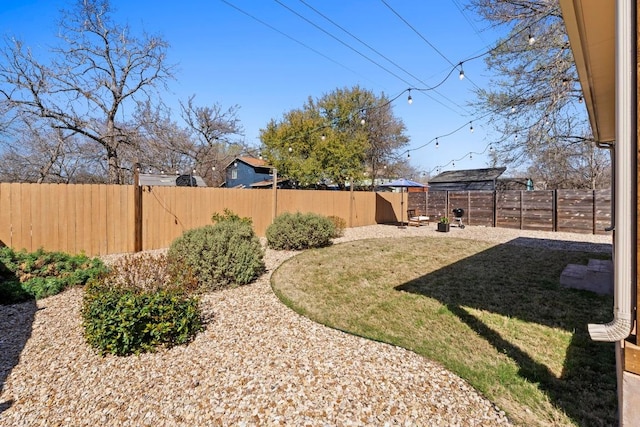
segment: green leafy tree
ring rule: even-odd
[[[310,97],[302,108],[292,110],[286,113],[280,121],[271,120],[265,129],[261,129],[261,139],[263,146],[263,154],[270,164],[277,168],[280,175],[288,177],[299,186],[306,187],[329,182],[343,186],[345,182],[352,179],[359,180],[367,176],[375,178],[380,174],[381,166],[397,161],[397,151],[407,144],[408,138],[404,135],[405,127],[401,120],[393,116],[390,102],[384,95],[377,97],[371,92],[357,86],[352,88],[338,89],[315,100]]]

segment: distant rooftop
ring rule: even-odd
[[[443,183],[462,182],[493,181],[506,171],[506,167],[499,167],[497,168],[489,168],[479,169],[463,170],[445,171],[434,177],[429,180],[429,183]]]
[[[154,174],[148,173],[150,174],[139,173],[139,183],[143,186],[187,186],[208,187],[202,177],[195,175],[187,175]]]

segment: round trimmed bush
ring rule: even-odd
[[[333,221],[326,217],[312,213],[303,214],[298,212],[294,214],[290,213],[284,213],[276,217],[274,221],[266,230],[266,236],[269,247],[278,250],[298,250],[310,248],[315,248],[327,246],[331,244],[331,238],[336,235],[336,227]]]
[[[191,282],[195,280],[201,290],[215,290],[237,285],[244,285],[253,281],[265,271],[264,253],[259,241],[253,230],[250,222],[238,220],[224,220],[215,224],[187,231],[172,243],[168,252],[168,258],[170,270],[178,282]]]

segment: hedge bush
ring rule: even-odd
[[[0,247],[0,304],[11,304],[26,301],[32,299],[38,299],[57,294],[68,287],[78,285],[83,285],[89,280],[106,272],[107,268],[99,258],[90,258],[84,255],[71,255],[61,252],[49,252],[39,248],[36,252],[16,251],[8,247]]]
[[[284,213],[276,217],[273,223],[266,229],[266,236],[269,247],[278,250],[297,250],[327,246],[331,244],[331,238],[336,235],[336,227],[330,218],[312,213],[303,214],[298,212],[294,214],[290,213]]]
[[[121,356],[153,350],[157,347],[163,345],[168,347],[189,342],[202,327],[201,318],[197,297],[187,297],[184,293],[173,290],[161,290],[149,292],[121,287],[114,287],[96,282],[88,285],[84,296],[82,313],[85,338],[88,344],[95,348],[102,355],[109,353]]]
[[[159,346],[169,347],[189,342],[202,328],[201,316],[197,297],[191,296],[172,281],[166,257],[145,254],[126,256],[115,264],[109,273],[91,281],[84,293],[82,311],[85,340],[102,355],[109,353],[121,356],[154,350]]]
[[[196,281],[201,290],[215,290],[237,285],[244,285],[253,281],[265,271],[264,252],[257,237],[254,232],[250,221],[227,218],[220,220],[214,225],[206,226],[187,231],[173,242],[169,248],[168,255],[169,266],[175,273],[177,282],[189,282]]]

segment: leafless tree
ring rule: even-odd
[[[129,27],[112,22],[109,0],[78,0],[72,10],[63,12],[59,27],[59,46],[51,50],[51,61],[47,64],[37,59],[21,41],[7,38],[6,45],[0,52],[0,107],[10,111],[9,117],[33,120],[47,120],[51,128],[63,130],[63,136],[78,135],[103,149],[109,183],[123,183],[120,154],[123,148],[133,143],[125,117],[128,111],[132,113],[137,103],[153,100],[158,85],[164,85],[172,76],[172,68],[166,61],[167,42],[160,38],[144,34],[139,38],[131,34]]]
[[[140,104],[133,121],[137,127],[129,133],[136,135],[136,142],[125,150],[125,156],[128,160],[128,164],[139,163],[145,168],[158,172],[173,173],[190,173],[194,171],[205,179],[210,185],[217,186],[223,182],[224,178],[223,168],[234,158],[244,152],[251,151],[241,140],[242,131],[237,114],[238,106],[224,110],[217,103],[210,107],[195,106],[193,95],[185,103],[180,103],[180,114],[185,124],[181,125],[173,120],[171,110],[162,105]]]
[[[12,124],[11,138],[2,140],[0,144],[0,180],[11,182],[30,182],[43,183],[47,182],[62,183],[78,182],[78,180],[105,181],[98,176],[104,176],[104,172],[99,170],[100,153],[96,152],[94,145],[89,145],[81,138],[74,134],[59,128],[51,128],[47,122],[42,120],[36,121],[27,120]]]
[[[472,0],[471,6],[484,20],[494,26],[508,28],[508,35],[496,45],[485,59],[495,76],[488,89],[479,89],[477,108],[483,113],[491,113],[491,122],[503,137],[493,146],[494,152],[493,161],[515,168],[527,166],[545,176],[545,182],[563,183],[563,188],[569,184],[581,188],[606,184],[606,174],[592,174],[587,170],[573,173],[572,169],[580,166],[587,168],[589,163],[587,159],[594,147],[580,88],[575,65],[557,0]],[[609,165],[607,153],[599,153],[600,166],[605,168]],[[586,181],[567,180],[568,175],[585,177]],[[595,181],[586,177],[595,176]]]
[[[224,169],[232,159],[244,152],[253,151],[242,141],[243,129],[237,116],[239,106],[232,106],[225,110],[217,103],[211,106],[197,106],[194,101],[195,96],[191,96],[186,103],[181,103],[181,115],[186,124],[192,140],[192,146],[187,155],[192,159],[195,170],[210,180],[214,186],[220,185],[224,180]]]

